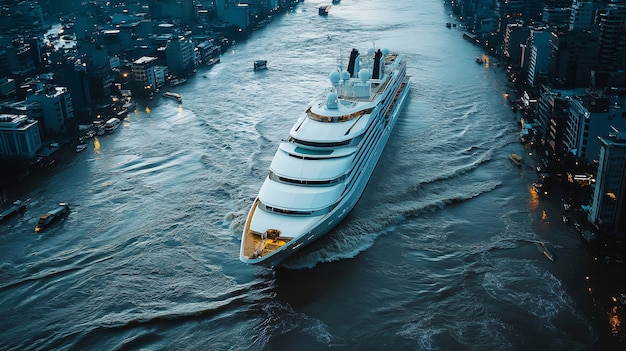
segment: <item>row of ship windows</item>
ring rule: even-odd
[[[290,215],[299,215],[303,216],[318,215],[331,211],[337,204],[333,204],[323,209],[319,210],[304,211],[290,210],[278,208],[273,207],[265,205],[264,203],[260,203],[259,208],[266,211],[285,214]]]
[[[269,178],[273,180],[282,182],[286,183],[302,185],[330,185],[339,183],[344,181],[346,177],[345,175],[339,177],[334,179],[326,180],[311,180],[293,179],[284,177],[280,177],[271,171],[269,173]]]
[[[290,142],[307,146],[320,147],[337,147],[349,145],[352,141],[352,139],[345,140],[336,142],[320,143],[322,142],[314,142],[302,140],[293,137],[289,137],[289,142]]]

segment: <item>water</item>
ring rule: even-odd
[[[396,0],[392,6],[375,0],[343,1],[324,18],[316,14],[321,1],[306,1],[223,54],[221,62],[172,90],[184,95],[182,107],[166,98],[137,107],[116,132],[91,141],[89,147],[35,185],[23,185],[24,198],[33,199],[25,214],[0,226],[0,348],[7,350],[79,349],[212,350],[525,350],[532,349],[603,350],[623,348],[625,331],[615,326],[615,318],[623,318],[623,307],[609,298],[620,290],[605,267],[581,242],[574,229],[562,223],[557,201],[538,197],[529,186],[536,178],[530,165],[519,171],[507,158],[514,151],[532,162],[519,142],[516,121],[507,102],[505,72],[493,62],[480,66],[473,61],[481,49],[462,39],[458,28],[446,29],[449,15],[440,0]],[[351,214],[332,232],[275,271],[244,265],[238,259],[240,235],[246,214],[264,178],[274,152],[307,102],[328,85],[327,75],[334,67],[339,49],[367,49],[373,44],[402,52],[407,61],[413,90],[365,193]],[[37,236],[33,229],[38,217],[60,201],[69,201],[73,210],[66,219]],[[548,261],[531,241],[545,241],[555,256],[555,262]],[[268,70],[254,73],[251,67],[255,59],[268,59]]]

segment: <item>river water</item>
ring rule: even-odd
[[[505,69],[492,62],[475,64],[480,48],[462,39],[459,27],[447,29],[445,23],[453,20],[440,0],[395,0],[392,4],[374,0],[344,0],[325,17],[316,14],[321,1],[305,1],[223,53],[220,64],[202,69],[186,83],[171,89],[183,95],[183,105],[164,98],[138,105],[116,132],[92,139],[87,150],[60,165],[35,186],[24,187],[23,197],[32,199],[25,214],[0,226],[0,348],[6,350],[293,350],[607,350],[624,348],[623,307],[610,298],[619,292],[605,264],[584,246],[572,227],[562,223],[558,199],[539,198],[529,185],[536,179],[528,154],[519,142],[517,121],[507,102]],[[374,45],[403,53],[411,77],[412,92],[365,193],[350,215],[333,231],[276,270],[244,265],[238,258],[241,230],[248,210],[264,178],[278,144],[310,100],[329,85],[328,74],[335,67],[337,55],[354,47],[364,50]],[[73,207],[68,217],[37,236],[33,229],[38,217],[62,200]],[[544,241],[556,257],[550,263],[532,241]],[[525,155],[526,166],[518,170],[507,158],[513,152]],[[268,59],[268,70],[254,73],[251,67],[255,59]]]

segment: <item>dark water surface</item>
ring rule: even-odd
[[[531,158],[519,142],[517,122],[507,102],[505,72],[492,61],[480,66],[473,61],[481,49],[462,39],[459,28],[446,29],[449,15],[440,0],[382,2],[373,0],[344,0],[324,18],[316,14],[321,1],[306,1],[223,54],[220,65],[199,70],[196,76],[173,90],[183,95],[183,106],[165,99],[138,106],[115,133],[92,139],[88,149],[55,169],[51,176],[23,195],[33,200],[25,214],[0,226],[0,349],[7,350],[253,350],[602,350],[623,349],[625,331],[614,323],[624,316],[624,307],[610,299],[619,292],[617,282],[608,281],[607,266],[583,245],[572,227],[562,223],[558,199],[539,198],[529,186],[535,179]],[[326,87],[340,50],[367,49],[373,44],[401,52],[407,61],[413,90],[367,189],[352,213],[335,230],[275,271],[244,265],[237,259],[244,218],[265,176],[273,154],[306,104]],[[33,229],[38,217],[60,201],[70,202],[73,210],[66,219],[37,236]],[[543,240],[555,255],[555,262],[548,261],[532,242]],[[510,152],[523,154],[528,164],[520,170],[507,159]],[[269,69],[258,73],[251,70],[255,59],[267,59]]]

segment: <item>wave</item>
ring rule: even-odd
[[[368,208],[369,210],[360,209],[358,219],[350,215],[326,236],[306,247],[283,263],[284,267],[291,269],[305,269],[314,267],[318,264],[356,257],[359,253],[371,248],[378,237],[395,230],[395,226],[400,225],[408,219],[424,213],[430,213],[441,210],[447,206],[466,201],[494,190],[501,184],[498,182],[484,182],[464,193],[459,194],[457,189],[453,191],[446,187],[440,188],[443,190],[448,189],[447,193],[432,192],[418,195],[406,192],[393,196],[387,195],[383,206]]]

